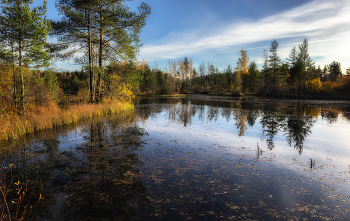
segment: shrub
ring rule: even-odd
[[[170,93],[169,88],[164,85],[163,85],[160,91],[160,94],[163,95],[169,95]]]

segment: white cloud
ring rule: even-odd
[[[191,55],[201,54],[210,52],[210,54],[220,53],[238,50],[240,45],[244,45],[245,49],[252,48],[248,45],[254,43],[254,48],[260,42],[266,41],[281,40],[290,43],[301,41],[305,38],[309,39],[309,45],[310,55],[318,58],[318,62],[327,64],[335,60],[341,62],[344,66],[349,66],[350,56],[347,50],[350,49],[350,45],[349,41],[350,35],[350,0],[339,0],[335,1],[321,0],[316,0],[311,2],[271,16],[254,21],[243,21],[227,24],[221,27],[208,27],[208,30],[196,30],[190,33],[173,33],[169,36],[169,42],[164,37],[160,44],[146,45],[140,49],[140,57],[150,61],[165,59],[171,59]],[[279,52],[282,58],[287,57],[293,44],[289,44],[289,47],[281,47]]]

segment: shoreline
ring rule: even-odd
[[[16,140],[25,135],[37,132],[64,126],[71,124],[75,124],[80,121],[105,116],[112,115],[134,110],[134,105],[131,103],[114,102],[116,103],[104,104],[89,104],[85,103],[81,104],[75,104],[62,107],[58,107],[56,104],[52,104],[46,107],[38,107],[31,110],[27,110],[22,116],[12,113],[5,113],[0,116],[0,124],[2,125],[2,129],[0,132],[0,141],[7,141]]]

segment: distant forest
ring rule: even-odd
[[[197,71],[193,66],[193,61],[186,57],[180,60],[168,60],[166,68],[151,67],[144,61],[136,61],[135,57],[141,45],[139,35],[151,10],[147,4],[143,3],[138,7],[138,12],[131,12],[124,1],[110,0],[97,1],[93,0],[57,0],[57,9],[63,17],[61,21],[52,21],[45,19],[46,11],[46,1],[42,6],[30,8],[31,0],[9,0],[1,2],[0,63],[0,98],[3,111],[10,109],[24,110],[53,103],[65,103],[70,96],[77,95],[76,101],[94,103],[109,102],[113,100],[130,101],[135,94],[160,94],[167,95],[179,93],[197,93],[220,94],[237,96],[250,93],[275,96],[304,97],[310,96],[350,98],[350,67],[343,76],[340,63],[335,61],[323,67],[316,67],[308,52],[308,40],[306,39],[297,47],[293,47],[287,60],[283,62],[278,54],[278,41],[273,41],[269,50],[262,51],[264,62],[262,68],[258,68],[256,63],[250,60],[245,50],[241,50],[241,54],[236,67],[229,66],[221,71],[209,62],[200,64]],[[71,72],[47,69],[57,61],[67,61],[74,58],[83,68],[79,71]],[[48,41],[49,38],[58,40],[53,43]]]
[[[230,65],[221,72],[213,64],[207,63],[203,63],[199,65],[199,70],[194,69],[192,60],[187,58],[176,61],[169,60],[167,66],[164,70],[160,70],[156,67],[149,71],[149,67],[145,66],[143,61],[140,66],[142,70],[139,75],[143,76],[143,81],[140,82],[141,87],[139,88],[141,92],[160,93],[160,94],[181,92],[186,93],[207,93],[239,95],[243,92],[250,93],[256,93],[277,96],[293,96],[297,97],[306,96],[342,96],[349,97],[350,93],[349,89],[350,83],[349,75],[350,67],[344,76],[341,72],[341,63],[334,61],[322,68],[320,66],[316,67],[308,52],[308,40],[306,39],[297,47],[292,48],[289,57],[286,61],[282,61],[279,56],[277,51],[279,42],[273,41],[269,50],[264,50],[262,54],[264,61],[262,68],[258,69],[255,61],[249,62],[249,58],[246,50],[241,50],[241,56],[237,62],[237,66],[233,69]],[[131,63],[122,65],[132,67]]]
[[[276,96],[293,96],[297,97],[308,96],[325,96],[350,97],[350,79],[348,75],[350,72],[350,67],[346,74],[342,74],[340,63],[335,61],[321,68],[320,66],[315,67],[315,63],[310,57],[308,53],[308,41],[306,38],[298,48],[293,47],[287,61],[282,61],[278,55],[277,51],[278,43],[274,40],[269,51],[263,50],[264,63],[261,69],[257,68],[257,64],[253,61],[249,63],[249,58],[246,51],[241,50],[241,57],[237,60],[237,68],[233,68],[229,65],[225,70],[221,71],[209,62],[200,64],[198,71],[193,66],[193,61],[187,57],[180,60],[168,60],[167,67],[161,69],[156,66],[151,68],[145,61],[137,61],[133,60],[116,62],[109,64],[106,69],[107,71],[105,76],[106,80],[109,72],[118,76],[131,87],[135,94],[160,94],[165,95],[179,93],[206,93],[234,95],[240,95],[243,93],[253,93]],[[77,91],[89,88],[89,81],[88,74],[83,71],[71,72],[57,73],[57,77],[61,89],[65,91]]]

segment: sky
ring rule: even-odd
[[[240,49],[247,50],[250,61],[254,61],[261,67],[263,60],[262,55],[264,50],[269,50],[272,41],[276,40],[279,45],[277,53],[284,62],[294,46],[298,46],[305,38],[309,40],[309,53],[316,66],[320,65],[321,67],[334,61],[340,62],[344,73],[350,66],[350,0],[226,0],[178,0],[174,1],[166,0],[144,0],[151,8],[151,12],[140,35],[140,39],[143,44],[137,57],[140,60],[144,59],[151,66],[157,66],[162,69],[167,67],[167,60],[179,60],[187,57],[193,60],[194,67],[198,70],[199,65],[203,62],[212,64],[220,70],[224,70],[229,64],[234,69],[237,65],[237,61],[240,56]],[[56,9],[54,0],[48,0],[48,11],[47,18],[56,20],[60,17]],[[80,69],[72,60],[69,64],[58,62],[57,66],[67,70]],[[132,10],[137,10],[137,6],[141,4],[142,0],[126,2]],[[42,0],[34,0],[34,5],[42,5]]]

